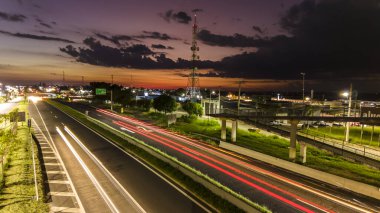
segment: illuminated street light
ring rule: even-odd
[[[347,98],[349,96],[349,92],[346,91],[342,93],[342,97],[343,96]]]

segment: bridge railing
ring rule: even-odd
[[[380,161],[380,149],[372,148],[371,146],[354,144],[345,142],[342,140],[331,138],[326,134],[322,133],[318,133],[320,134],[314,132],[312,133],[307,130],[306,131],[298,131],[298,135],[329,145],[355,154]],[[290,130],[284,126],[278,126],[274,128],[277,128],[289,132]]]

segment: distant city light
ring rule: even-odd
[[[349,92],[344,92],[343,91],[342,96],[347,97],[349,96]]]

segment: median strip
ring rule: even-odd
[[[48,103],[60,110],[70,115],[79,122],[89,127],[95,131],[111,140],[119,146],[135,155],[154,168],[158,170],[173,181],[189,191],[199,199],[211,205],[219,211],[224,211],[239,212],[243,210],[238,208],[240,207],[247,211],[253,211],[270,212],[267,208],[255,203],[197,170],[158,149],[155,148],[104,123],[89,117],[69,107],[54,101],[48,101]]]

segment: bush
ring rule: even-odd
[[[182,107],[191,117],[192,115],[201,116],[203,114],[203,110],[202,106],[198,103],[195,103],[190,101],[186,101],[182,106]]]

